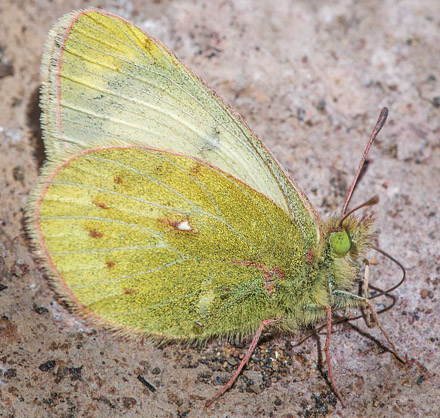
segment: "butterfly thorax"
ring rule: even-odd
[[[275,291],[273,297],[278,298],[278,305],[285,319],[279,327],[284,330],[294,330],[320,321],[326,316],[326,307],[337,309],[353,306],[338,295],[338,291],[348,292],[353,290],[360,264],[375,238],[375,234],[373,230],[373,220],[370,216],[359,219],[354,216],[350,216],[339,226],[341,218],[331,217],[325,222],[322,229],[322,237],[319,246],[304,249],[304,260],[299,271],[292,269],[286,277],[275,282]]]

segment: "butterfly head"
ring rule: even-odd
[[[375,236],[373,228],[374,220],[373,216],[366,216],[359,218],[353,215],[339,219],[337,218],[331,218],[327,224],[327,240],[329,249],[334,257],[344,258],[345,257],[358,258],[359,254],[364,254],[373,243]]]
[[[358,206],[346,214],[341,215],[339,218],[331,218],[327,224],[326,230],[331,251],[337,256],[342,257],[348,255],[356,255],[365,252],[364,248],[372,239],[372,231],[373,218],[370,216],[365,216],[360,219],[353,215],[357,211],[362,208],[375,205],[379,202],[379,198],[375,196],[366,202]]]
[[[324,254],[330,268],[328,279],[331,283],[333,289],[347,290],[352,288],[354,282],[359,268],[359,263],[365,257],[368,250],[374,246],[377,235],[374,226],[374,217],[370,215],[361,217],[352,214],[342,217],[331,217],[326,223],[324,237]]]

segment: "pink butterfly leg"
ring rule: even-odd
[[[330,341],[332,322],[331,308],[327,306],[326,308],[327,312],[327,333],[325,345],[324,350],[325,355],[328,369],[328,376],[332,385],[334,391],[336,395],[340,401],[342,406],[345,407],[342,397],[338,389],[333,376],[330,360],[329,349],[330,345]]]
[[[263,321],[259,327],[246,354],[242,361],[240,363],[236,371],[232,377],[227,383],[215,396],[205,403],[205,407],[208,408],[221,396],[232,386],[240,374],[243,368],[248,362],[258,342],[262,332],[263,328],[267,325],[276,321],[281,318],[274,318],[276,319],[271,319]]]

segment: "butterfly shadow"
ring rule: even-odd
[[[31,135],[31,141],[34,148],[34,154],[37,161],[38,167],[40,169],[44,163],[45,157],[44,146],[41,125],[40,121],[41,115],[41,109],[39,104],[40,92],[40,86],[34,90],[30,96],[27,104],[26,115],[26,123],[30,131]]]

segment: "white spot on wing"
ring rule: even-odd
[[[185,220],[178,223],[176,226],[177,229],[183,231],[190,231],[194,229],[192,227],[187,220]]]

